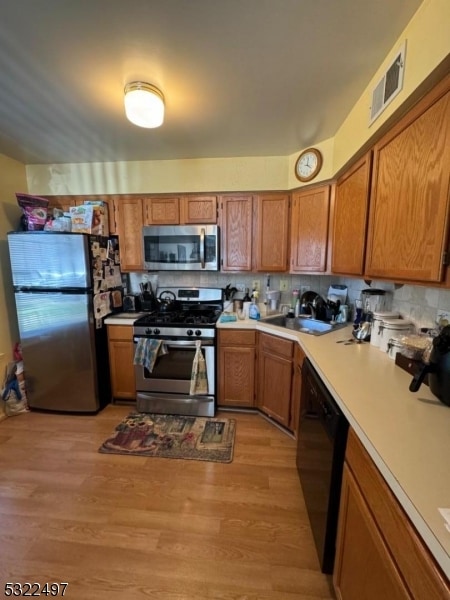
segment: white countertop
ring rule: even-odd
[[[299,342],[389,485],[446,575],[450,578],[450,532],[446,529],[438,508],[450,508],[450,408],[439,401],[424,384],[417,393],[409,393],[409,385],[413,377],[396,365],[394,361],[376,347],[368,343],[345,345],[336,341],[351,338],[352,326],[319,336],[315,336],[265,324],[261,321],[245,320],[228,323],[217,323],[218,328],[253,328]]]
[[[107,325],[133,325],[135,320],[146,314],[145,312],[123,312],[121,313],[111,314],[111,316],[106,317],[104,323]]]
[[[416,394],[408,391],[412,377],[395,364],[386,354],[368,343],[345,345],[336,341],[351,338],[351,326],[318,337],[267,324],[262,321],[247,319],[217,324],[217,329],[255,329],[299,342],[382,474],[446,575],[450,579],[450,532],[446,530],[438,508],[450,508],[450,408],[439,401],[424,384]],[[132,325],[143,313],[120,313],[105,319],[106,324]]]

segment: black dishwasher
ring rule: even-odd
[[[348,422],[308,359],[305,359],[302,371],[302,385],[297,450],[297,467],[310,523],[321,566],[322,572],[329,574],[333,572],[335,553],[337,526],[344,458],[348,429]]]

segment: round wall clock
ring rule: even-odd
[[[295,165],[295,176],[302,182],[308,182],[317,176],[322,166],[323,160],[322,155],[318,149],[314,148],[308,148],[301,153],[298,158]]]

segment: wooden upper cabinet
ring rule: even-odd
[[[336,183],[335,195],[334,218],[332,237],[332,262],[331,269],[333,273],[352,275],[364,275],[364,265],[369,202],[371,166],[372,153],[369,152],[360,160],[355,163]]]
[[[213,224],[217,223],[217,196],[205,195],[190,195],[182,198],[181,211],[181,223],[186,224]]]
[[[371,193],[366,270],[366,276],[376,278],[437,283],[442,281],[444,273],[444,254],[447,248],[449,209],[450,152],[450,74],[414,107],[407,114],[397,125],[375,145]]]
[[[143,199],[144,205],[144,225],[176,225],[180,224],[180,205],[181,201],[180,197],[147,197]]]
[[[252,267],[252,227],[253,195],[225,195],[219,197],[220,209],[221,243],[221,270],[226,271],[251,271]]]
[[[209,195],[188,195],[190,196],[168,197],[163,196],[161,197],[152,196],[144,198],[144,225],[167,225],[190,224],[215,224],[217,221],[217,196]]]
[[[117,202],[118,230],[120,238],[120,249],[121,271],[139,271],[143,269],[142,226],[143,228],[143,205],[142,198],[124,197]]]
[[[288,267],[288,242],[289,220],[289,195],[285,193],[270,193],[256,196],[254,200],[254,230],[255,240],[254,253],[255,261],[254,270],[268,272],[286,272]]]
[[[295,192],[292,197],[291,244],[291,259],[290,272],[326,272],[327,261],[331,185],[322,185],[313,188],[309,188],[302,191]]]

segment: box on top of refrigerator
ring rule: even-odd
[[[94,234],[92,235],[109,236],[108,205],[102,201],[87,201],[82,205],[70,207],[70,213],[72,225],[72,232]]]

